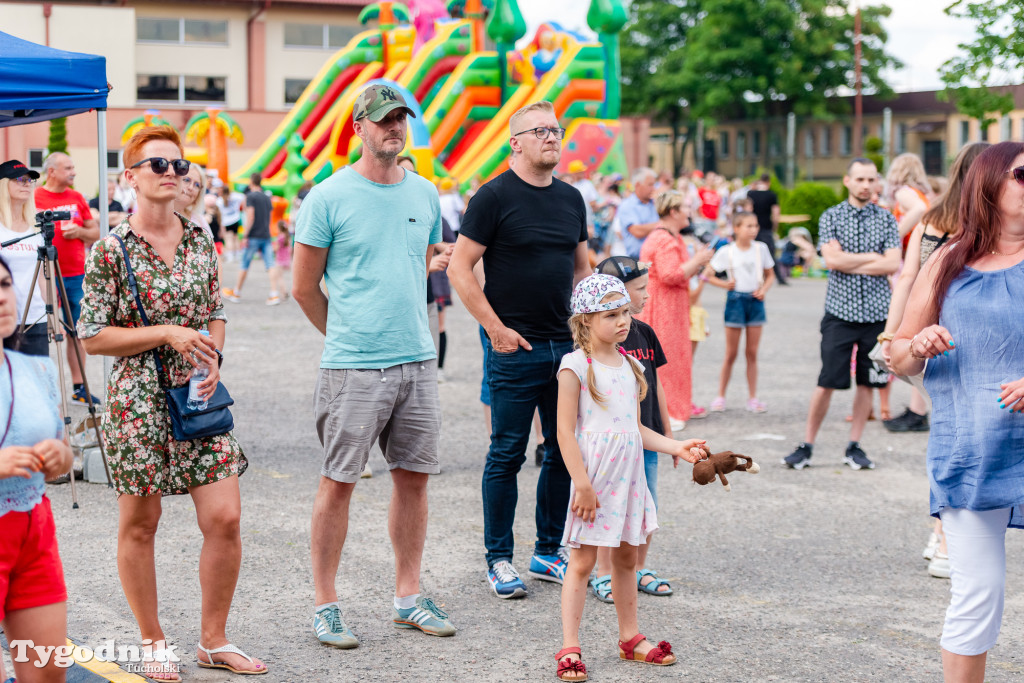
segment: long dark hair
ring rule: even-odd
[[[992,144],[985,142],[976,142],[964,146],[960,151],[949,170],[949,184],[946,190],[923,216],[921,222],[951,235],[955,233],[960,227],[959,214],[963,183],[969,169],[978,156]]]
[[[2,342],[3,348],[10,350],[17,351],[20,349],[22,342],[22,335],[20,331],[20,320],[11,335],[3,338]],[[0,265],[11,276],[13,284],[14,274],[9,264],[4,257],[0,254]]]
[[[1007,141],[990,146],[979,155],[969,169],[964,180],[959,209],[960,230],[945,249],[944,259],[933,289],[933,307],[936,315],[941,311],[943,300],[950,285],[963,271],[966,265],[992,251],[996,245],[1003,225],[1003,217],[997,207],[1008,172],[1016,158],[1024,154],[1024,143]]]

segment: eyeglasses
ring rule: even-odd
[[[131,166],[132,169],[137,168],[149,162],[151,170],[156,174],[163,175],[167,171],[169,166],[173,168],[174,173],[179,176],[185,176],[189,171],[191,162],[185,159],[177,159],[169,161],[165,158],[159,157],[153,157],[144,159]]]
[[[556,140],[562,140],[565,133],[565,128],[559,128],[538,127],[522,131],[513,135],[513,137],[533,132],[538,139],[546,139],[549,135],[553,135]]]
[[[11,182],[26,187],[30,187],[36,184],[36,180],[28,176],[22,176],[11,180]]]
[[[1024,186],[1024,166],[1020,166],[1012,169],[1006,172],[1006,174],[1010,174],[1017,183]]]
[[[202,186],[198,180],[194,180],[187,177],[183,179],[183,186],[188,187],[186,186],[193,185],[196,189],[200,189]]]

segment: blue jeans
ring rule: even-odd
[[[263,239],[259,238],[248,238],[241,259],[241,270],[247,271],[250,267],[252,260],[257,253],[260,253],[264,262],[265,266],[268,270],[275,265],[272,241],[270,238]]]
[[[648,488],[652,496],[656,511],[658,506],[657,491],[658,469],[658,464],[659,452],[643,449],[645,475]]]
[[[562,357],[573,349],[571,342],[531,341],[532,351],[520,348],[509,354],[495,352],[488,342],[485,354],[488,363],[492,426],[491,443],[484,468],[482,484],[486,557],[489,566],[500,560],[512,560],[514,547],[513,526],[518,498],[517,475],[526,459],[525,455],[535,408],[539,409],[545,443],[545,455],[538,480],[536,513],[537,539],[534,553],[545,555],[555,554],[560,546],[569,502],[570,480],[557,443],[557,373]]]

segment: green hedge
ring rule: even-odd
[[[780,194],[780,205],[781,213],[786,215],[801,214],[809,214],[810,220],[800,223],[779,225],[783,237],[790,228],[798,226],[806,227],[811,233],[816,244],[818,231],[818,222],[821,215],[828,208],[839,203],[841,199],[831,187],[823,183],[811,182],[804,182],[796,185],[793,190],[786,192],[784,196]]]

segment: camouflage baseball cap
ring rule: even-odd
[[[415,113],[407,104],[402,94],[395,87],[384,84],[378,84],[367,87],[358,97],[353,108],[353,120],[357,121],[365,117],[376,123],[380,122],[388,114],[395,109],[402,108],[411,116],[416,117]]]

